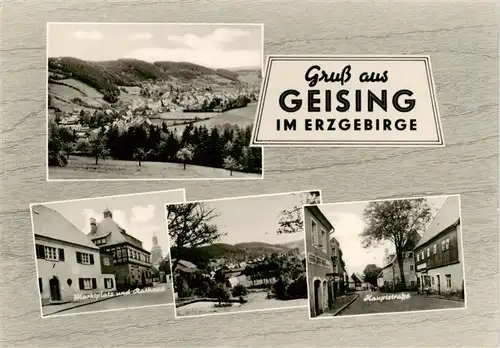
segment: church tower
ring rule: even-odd
[[[152,264],[156,264],[160,263],[163,259],[163,252],[161,247],[158,243],[158,239],[156,235],[153,235],[152,240],[153,245],[151,251],[151,262]]]

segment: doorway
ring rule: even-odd
[[[439,294],[440,296],[440,275],[436,275],[437,283],[438,296]]]
[[[58,278],[54,276],[49,282],[50,292],[51,300],[54,301],[60,301],[61,299],[60,287]]]
[[[320,292],[321,281],[319,280],[315,280],[314,283],[314,300],[315,316],[317,316],[321,314],[320,311],[320,297],[319,290]]]

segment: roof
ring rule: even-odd
[[[317,218],[321,220],[322,224],[324,224],[330,231],[328,232],[334,232],[335,228],[334,227],[322,212],[317,205],[308,205],[303,207],[308,210]]]
[[[359,273],[355,272],[351,275],[351,277],[354,281],[355,280],[357,279],[358,281],[363,282],[364,280],[363,278]]]
[[[122,228],[110,217],[106,217],[100,222],[96,224],[96,230],[94,233],[90,232],[87,236],[92,239],[103,238],[107,237],[107,245],[119,244],[127,242],[137,247],[142,249],[142,243],[141,241],[126,233],[126,231]]]
[[[426,243],[432,239],[440,233],[450,227],[458,223],[460,219],[459,198],[458,194],[455,196],[449,196],[444,203],[422,236],[420,240],[415,247],[416,248]]]
[[[183,271],[188,271],[186,272],[193,271],[198,268],[197,267],[196,265],[188,261],[180,259],[177,265],[177,269],[181,269]],[[172,259],[171,262],[173,265],[176,261],[176,259]]]
[[[84,232],[79,229],[56,211],[43,205],[32,205],[33,226],[35,235],[37,235],[62,241],[98,250],[100,249],[86,236]]]
[[[397,257],[397,255],[396,254],[392,254],[388,256],[391,258],[389,262],[385,265],[382,268],[382,270],[389,267],[390,266],[396,261]]]

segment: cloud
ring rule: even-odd
[[[161,48],[143,48],[128,53],[125,58],[133,58],[149,62],[162,61],[189,62],[215,68],[227,68],[250,67],[261,67],[262,61],[262,54],[260,50],[242,50],[224,51],[219,49],[209,48],[188,49],[184,48],[175,49]]]
[[[151,205],[145,206],[147,207],[139,206],[134,206],[132,209],[132,215],[130,219],[131,224],[132,223],[144,223],[154,218],[155,210],[156,209],[155,205],[149,204]]]
[[[143,32],[141,33],[137,33],[131,36],[131,39],[134,40],[149,40],[154,36],[151,33],[147,32]]]
[[[338,241],[343,252],[343,257],[346,263],[346,266],[350,274],[354,272],[362,273],[367,264],[375,264],[378,266],[382,266],[385,245],[368,249],[363,248],[361,243],[362,239],[359,234],[364,230],[365,224],[361,217],[354,213],[342,212],[334,212],[325,214],[335,227],[335,231],[333,235]]]
[[[80,30],[75,32],[74,31],[74,36],[79,39],[90,40],[101,40],[103,37],[102,33],[99,33],[101,32],[95,30],[93,31],[84,31]]]
[[[170,41],[181,43],[191,48],[196,49],[205,49],[221,47],[225,44],[236,40],[236,39],[250,35],[250,32],[241,29],[235,28],[219,28],[213,31],[212,33],[205,36],[199,36],[194,34],[174,35],[168,35],[167,38]]]

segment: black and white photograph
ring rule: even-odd
[[[304,314],[307,309],[307,289],[304,251],[305,247],[302,229],[302,204],[321,204],[321,191],[307,191],[211,200],[168,205],[166,209],[169,235],[171,243],[171,266],[174,288],[176,317],[186,317],[304,307]]]
[[[385,313],[466,308],[465,293],[464,259],[462,243],[460,195],[449,195],[359,202],[307,205],[303,207],[307,260],[307,271],[310,319]]]
[[[62,180],[259,179],[263,177],[263,148],[249,146],[261,86],[263,57],[263,24],[141,23],[47,23],[47,180]]]
[[[36,260],[37,283],[41,307],[42,317],[65,315],[173,304],[172,282],[170,268],[168,235],[164,207],[167,202],[185,202],[185,190],[176,190],[37,204],[30,204]]]

